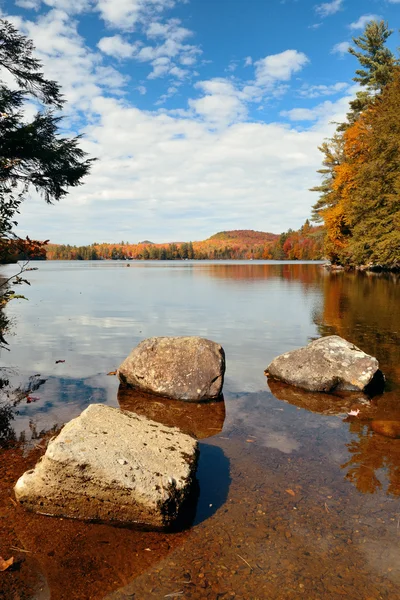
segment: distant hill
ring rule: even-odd
[[[280,235],[276,234],[251,230],[233,230],[229,231],[225,231],[219,232],[211,236],[207,241],[217,240],[229,242],[234,241],[247,244],[263,244],[268,242],[272,242],[278,239]]]
[[[146,240],[138,242],[138,244],[147,245],[154,245],[154,243],[148,240]]]

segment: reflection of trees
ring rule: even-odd
[[[14,418],[14,411],[12,405],[9,400],[9,380],[4,377],[2,377],[0,372],[0,392],[1,396],[0,405],[0,448],[9,444],[10,442],[15,440],[15,433],[11,423]]]
[[[201,264],[194,266],[194,273],[219,279],[229,280],[254,281],[270,279],[276,279],[296,282],[297,281],[305,286],[316,285],[321,285],[324,275],[321,265],[315,264],[305,264],[297,263],[293,264],[283,263],[259,264],[254,262],[250,263],[238,264],[231,263],[211,264],[207,265]]]
[[[369,424],[354,420],[350,424],[350,431],[358,437],[346,445],[352,457],[341,468],[348,469],[346,477],[355,484],[358,490],[364,493],[373,493],[382,488],[382,483],[379,478],[377,472],[380,469],[386,469],[385,477],[389,482],[387,493],[390,494],[400,496],[400,440],[394,440],[374,433]]]
[[[10,405],[1,403],[0,406],[0,448],[7,446],[11,442],[15,440],[15,433],[11,423],[14,418],[14,411]]]
[[[313,317],[321,335],[339,335],[354,343],[366,352],[378,358],[382,370],[392,382],[400,383],[400,277],[390,274],[345,273],[333,273],[324,278],[323,287],[324,299],[323,308],[319,314]]]

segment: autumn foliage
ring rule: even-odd
[[[332,262],[346,266],[371,265],[380,265],[385,268],[399,268],[400,264],[400,69],[393,59],[390,63],[390,53],[378,53],[377,32],[381,35],[381,46],[389,34],[382,23],[371,22],[367,27],[362,47],[370,52],[365,63],[371,71],[365,71],[365,81],[369,94],[365,92],[359,94],[359,102],[353,101],[353,111],[348,114],[348,122],[340,125],[334,137],[320,148],[324,155],[323,168],[319,171],[323,176],[322,185],[312,189],[320,193],[320,198],[314,206],[314,215],[317,221],[323,221],[325,229],[325,252]],[[378,69],[382,56],[385,57],[384,71]],[[381,74],[377,81],[377,73]]]
[[[308,222],[298,231],[291,230],[280,235],[250,230],[240,230],[220,232],[203,241],[166,243],[162,244],[155,244],[149,241],[136,244],[131,244],[124,242],[117,244],[96,243],[86,246],[55,245],[50,243],[47,247],[46,256],[48,260],[116,260],[120,259],[151,260],[175,260],[196,259],[201,260],[248,259],[309,260],[322,258],[322,228],[312,226]]]

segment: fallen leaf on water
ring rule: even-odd
[[[286,489],[285,492],[294,497],[295,496],[295,492],[291,489]]]
[[[28,395],[26,398],[27,402],[28,403],[35,402],[40,399],[38,398],[40,397],[35,396]]]
[[[359,409],[353,409],[351,410],[349,411],[351,412],[346,413],[350,416],[358,416],[358,415],[360,411]]]
[[[9,558],[11,559],[5,560],[1,557],[0,558],[0,571],[4,571],[10,567],[13,563],[14,562],[14,558],[13,557]]]
[[[61,363],[65,363],[67,361],[63,360],[57,360],[56,359],[55,364]]]
[[[117,371],[115,370],[116,371],[111,371],[107,373],[108,376],[112,376],[116,375]]]

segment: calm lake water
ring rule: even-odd
[[[6,309],[13,322],[9,352],[1,350],[1,361],[12,388],[28,389],[29,381],[47,380],[31,393],[35,400],[16,403],[9,433],[32,447],[47,432],[58,428],[92,403],[99,402],[140,412],[174,422],[201,438],[198,476],[200,491],[193,528],[176,534],[147,533],[38,516],[16,516],[15,534],[20,546],[31,551],[41,592],[25,597],[61,599],[124,598],[265,599],[318,598],[400,599],[400,441],[374,433],[373,421],[400,421],[400,281],[392,275],[328,273],[316,263],[236,262],[60,262],[34,263],[39,269],[28,274],[32,285],[21,290],[30,300],[15,300]],[[118,380],[106,373],[114,371],[137,343],[148,336],[200,335],[219,342],[226,350],[227,364],[223,404],[161,407],[118,391]],[[263,371],[275,356],[330,333],[340,335],[378,358],[387,380],[385,393],[369,402],[355,393],[349,399],[304,393],[268,382]],[[349,417],[347,413],[355,405],[360,409],[359,417]],[[2,267],[1,275],[10,275],[16,266]]]

